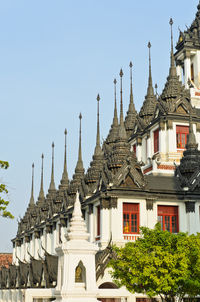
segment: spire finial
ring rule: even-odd
[[[123,104],[122,89],[122,84],[123,70],[121,69],[119,74],[120,76],[120,124],[123,123]]]
[[[80,112],[79,118],[80,122],[79,137],[79,151],[78,160],[82,161],[82,156],[81,141],[81,125],[82,115]]]
[[[118,121],[117,112],[117,108],[116,93],[116,87],[117,81],[115,78],[113,82],[114,84],[114,113],[113,124],[114,126],[118,126]]]
[[[34,162],[32,165],[32,181],[31,192],[30,205],[34,205]]]
[[[81,125],[82,115],[80,112],[79,118],[80,122],[79,137],[79,148],[78,155],[78,159],[76,167],[75,172],[79,172],[84,173],[83,171],[84,171],[82,159],[82,155],[81,140]]]
[[[130,68],[130,102],[133,102],[133,95],[132,80],[132,69],[133,65],[131,61],[130,62],[129,66]]]
[[[53,141],[52,143],[52,163],[51,176],[51,180],[49,190],[55,190],[56,188],[55,189],[54,174],[54,148],[55,146]]]
[[[149,96],[153,96],[154,94],[153,89],[152,78],[151,63],[151,44],[149,40],[148,44],[149,52],[149,75],[148,86],[147,95]]]
[[[44,154],[42,154],[41,157],[42,161],[41,168],[41,184],[39,196],[39,200],[43,200],[44,199],[44,195],[43,182],[43,168]]]
[[[66,151],[67,147],[67,129],[65,129],[64,133],[65,137],[64,152],[64,167],[62,176],[61,183],[63,185],[68,186],[68,180],[67,165],[67,149]]]
[[[96,146],[100,147],[100,134],[99,119],[99,106],[100,96],[98,93],[97,98],[97,133],[96,142]]]
[[[173,20],[171,17],[169,23],[171,27],[171,52],[170,59],[171,57],[170,68],[170,75],[172,76],[176,76],[176,72],[175,61],[173,50]]]

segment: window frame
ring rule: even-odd
[[[159,221],[161,225],[161,229],[164,231],[166,230],[172,233],[178,233],[179,231],[179,207],[177,206],[162,205],[158,205],[157,208],[157,213],[158,221]],[[176,219],[176,224],[175,231],[173,231],[173,220],[174,216]],[[168,221],[169,228],[166,227],[167,220],[166,219],[167,217]]]
[[[95,236],[96,241],[100,239],[101,233],[101,208],[99,204],[97,207],[96,205],[96,238]]]
[[[157,128],[157,129],[153,131],[153,135],[154,149],[154,154],[158,152],[159,152],[159,128]]]
[[[138,203],[128,203],[124,202],[123,205],[123,211],[122,222],[123,234],[139,234],[140,216],[140,204]],[[128,221],[128,226],[125,226],[124,223]],[[131,230],[132,227],[136,229],[135,230]],[[126,214],[126,218],[125,220],[125,216]],[[128,219],[127,218],[128,215]],[[127,228],[129,229],[126,229]]]
[[[176,148],[179,149],[185,150],[187,142],[187,137],[189,133],[189,126],[183,125],[176,125]],[[184,137],[185,144],[183,143],[183,139]],[[178,138],[179,135],[179,140]]]

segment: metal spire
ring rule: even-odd
[[[39,195],[39,200],[43,200],[44,198],[43,182],[43,163],[44,157],[43,153],[41,157],[42,159],[41,174],[41,183]]]
[[[78,170],[83,170],[83,166],[82,155],[81,140],[81,125],[82,115],[80,112],[79,118],[80,122],[79,137],[79,148],[78,155],[78,159],[76,167],[75,172]]]
[[[68,180],[67,165],[67,153],[66,149],[67,147],[67,129],[65,129],[64,133],[65,137],[65,141],[64,154],[64,167],[62,177],[62,181],[61,179],[62,184],[67,183],[68,185]]]
[[[98,93],[97,98],[97,130],[96,143],[95,150],[95,154],[97,154],[101,153],[100,138],[100,132],[99,117],[99,106],[100,96]]]
[[[113,124],[114,126],[118,126],[118,121],[117,112],[117,108],[116,93],[116,87],[117,81],[118,80],[114,79],[114,113]]]
[[[55,186],[54,177],[54,148],[55,146],[53,141],[52,143],[52,163],[51,176],[51,180],[49,188],[49,190],[56,190]]]
[[[171,54],[170,58],[171,56],[170,69],[170,76],[174,76],[178,75],[176,73],[175,60],[173,50],[173,27],[172,29],[173,24],[173,20],[171,17],[169,23],[171,27]]]
[[[120,74],[120,126],[123,122],[123,104],[122,89],[122,82],[123,72],[121,68],[120,72],[119,76]]]
[[[29,204],[32,205],[34,205],[34,162],[32,165],[32,181],[31,192],[31,196]]]
[[[151,64],[151,44],[152,43],[148,42],[149,54],[149,76],[148,83],[147,96],[153,96],[154,94],[152,80]]]
[[[122,90],[122,82],[123,72],[121,68],[120,73],[120,100],[120,118],[119,133],[119,138],[125,139],[127,138],[126,136],[126,132],[124,124],[123,111],[123,105]]]

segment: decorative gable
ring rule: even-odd
[[[131,188],[138,188],[138,187],[134,181],[130,174],[128,174],[125,179],[125,180],[122,181],[120,185],[120,187]]]
[[[187,110],[182,106],[184,105],[179,105],[177,109],[176,110],[177,113],[182,114],[187,114],[188,113]]]

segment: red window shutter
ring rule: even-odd
[[[183,126],[177,125],[176,128],[176,132],[177,144],[177,148],[181,149],[185,149],[185,147],[187,143],[187,136],[189,133],[189,127],[187,126]]]
[[[136,155],[136,144],[134,144],[133,147],[133,151]]]
[[[135,234],[139,233],[139,204],[137,203],[123,203],[123,233],[128,234]]]
[[[154,131],[154,153],[158,152],[159,150],[159,129],[158,129]]]
[[[179,223],[178,210],[178,206],[164,206],[158,205],[158,220],[161,224],[162,230],[166,230],[171,232],[173,233],[177,233],[179,230]]]

